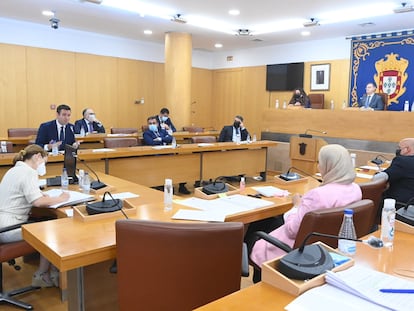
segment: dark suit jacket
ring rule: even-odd
[[[232,142],[233,136],[233,126],[231,125],[229,126],[224,126],[220,134],[218,141],[221,142]],[[241,141],[246,141],[249,134],[246,128],[245,129],[241,129]]]
[[[90,132],[87,124],[85,120],[84,119],[80,119],[75,122],[74,129],[75,134],[80,134],[81,128],[83,127],[85,131],[85,133]],[[94,121],[92,124],[93,124],[93,130],[99,133],[105,133],[105,129],[103,125]]]
[[[172,142],[172,136],[168,134],[166,130],[162,129],[158,132],[159,135],[157,136],[155,132],[148,130],[145,131],[143,135],[145,145],[163,145],[164,143],[168,144]],[[155,137],[156,139],[157,137],[161,137],[162,141],[154,141]]]
[[[57,142],[59,137],[58,130],[56,123],[56,119],[48,122],[42,123],[39,127],[35,143],[43,148],[44,145],[52,142],[53,141]],[[71,145],[75,142],[74,129],[74,125],[69,123],[65,126],[65,139],[62,143],[59,148],[60,150],[64,150],[65,143]]]
[[[174,132],[176,132],[176,129],[172,122],[170,118],[168,118],[167,121],[163,122],[168,125],[170,129]],[[159,130],[161,127],[161,123],[163,123],[159,116],[157,116],[159,126]]]
[[[384,104],[381,97],[377,94],[375,92],[372,96],[372,97],[369,104],[369,108],[371,108],[375,110],[384,110]],[[367,95],[365,93],[360,99],[359,103],[358,104],[359,107],[364,107],[367,99]]]
[[[383,171],[389,176],[388,180],[389,184],[389,188],[384,192],[383,197],[386,198],[392,198],[399,202],[407,203],[410,199],[414,197],[414,156],[396,156],[392,161],[390,166]]]

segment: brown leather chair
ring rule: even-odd
[[[387,188],[388,182],[384,179],[377,179],[379,180],[374,180],[367,182],[359,184],[362,192],[362,199],[369,199],[373,201],[374,207],[376,211],[374,218],[374,224],[381,224],[381,211],[382,197],[383,193]]]
[[[148,125],[143,125],[141,126],[142,132],[143,132],[147,131],[149,127]]]
[[[311,107],[313,109],[324,109],[324,94],[320,93],[315,93],[313,94],[308,94],[308,97],[310,101]]]
[[[111,128],[111,134],[131,134],[138,133],[138,128]]]
[[[382,100],[384,104],[384,110],[387,110],[388,104],[388,97],[389,97],[387,93],[377,93],[380,97],[381,95]]]
[[[139,220],[118,220],[116,224],[117,272],[119,303],[120,310],[192,310],[240,289],[240,283],[243,237],[244,231],[242,223],[231,222],[227,223],[169,223]]]
[[[1,143],[2,145],[0,149],[0,153],[11,153],[13,152],[13,146],[12,142],[6,141],[5,140],[4,144],[5,142],[6,152],[3,151],[3,140]]]
[[[196,137],[191,137],[192,144],[193,143],[215,143],[216,141],[216,137],[214,136],[194,136]]]
[[[113,148],[126,147],[130,147],[137,146],[138,144],[138,142],[136,138],[132,137],[119,137],[113,138],[104,138],[104,147],[107,148]]]
[[[21,137],[32,136],[37,135],[38,129],[36,128],[9,128],[8,131],[8,137]]]
[[[183,127],[183,131],[194,132],[204,132],[204,128],[200,127],[192,126],[185,126],[187,127]]]
[[[19,242],[5,243],[0,243],[0,304],[4,302],[14,305],[27,310],[32,310],[33,308],[31,305],[11,298],[16,295],[22,294],[32,290],[39,289],[39,287],[30,286],[8,292],[5,292],[3,288],[3,276],[2,267],[3,263],[8,262],[13,265],[15,264],[14,259],[19,257],[28,255],[37,252],[27,242],[23,241],[17,241]],[[16,225],[1,229],[0,232],[3,232],[18,228],[21,225]],[[16,271],[21,267],[15,266]]]

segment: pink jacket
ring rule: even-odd
[[[354,183],[346,185],[331,183],[311,190],[302,197],[301,203],[296,213],[290,213],[285,219],[285,224],[271,232],[270,235],[293,247],[297,233],[303,217],[307,213],[314,210],[325,208],[332,208],[341,207],[352,203],[362,199],[362,194],[359,186]],[[250,256],[253,261],[260,267],[264,262],[283,255],[285,252],[261,239],[255,243]]]

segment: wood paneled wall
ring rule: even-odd
[[[164,65],[159,63],[125,59],[71,52],[4,44],[0,44],[0,105],[2,112],[0,116],[0,136],[7,136],[7,128],[16,127],[38,127],[40,123],[56,118],[54,106],[64,102],[72,107],[72,122],[81,118],[82,109],[92,107],[109,132],[109,127],[142,127],[149,115],[157,114],[162,107],[170,107],[165,95],[164,72]],[[291,92],[269,92],[265,90],[266,66],[216,70],[192,68],[192,85],[191,104],[181,108],[190,110],[192,124],[210,129],[221,129],[223,125],[231,124],[235,115],[240,114],[245,117],[245,124],[249,131],[259,136],[262,129],[263,112],[274,107],[275,100],[279,99],[280,103],[291,98]],[[349,60],[329,61],[331,68],[330,91],[324,91],[326,108],[332,98],[337,104],[335,108],[340,109],[343,100],[347,98],[348,90]],[[309,93],[310,77],[310,66],[316,63],[305,63],[305,73],[304,80],[305,90]],[[170,111],[173,121],[175,113],[180,115],[180,111]],[[134,103],[144,97],[144,105]],[[177,124],[177,128],[191,124]]]

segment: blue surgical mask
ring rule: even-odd
[[[158,128],[156,124],[150,124],[149,126],[149,130],[154,132],[158,131]]]
[[[166,116],[162,116],[161,118],[162,122],[166,122],[168,119],[168,117]]]

